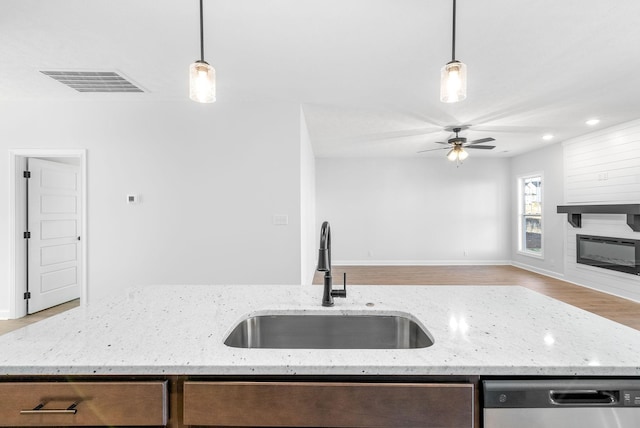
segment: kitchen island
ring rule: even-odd
[[[235,408],[236,399],[247,400],[244,394],[263,397],[250,408],[271,399],[265,409],[293,402],[296,413],[320,396],[326,401],[338,395],[345,401],[364,396],[346,406],[351,411],[372,402],[377,404],[351,416],[357,421],[374,411],[385,413],[402,405],[408,408],[394,414],[408,415],[401,426],[424,426],[411,421],[424,419],[425,403],[433,403],[441,418],[462,418],[469,422],[460,426],[479,426],[479,380],[500,377],[613,377],[628,378],[640,376],[640,332],[519,286],[349,286],[347,299],[337,299],[333,308],[321,307],[322,287],[316,286],[252,285],[221,286],[170,285],[130,289],[107,302],[82,306],[0,337],[0,373],[2,382],[31,382],[92,381],[142,382],[141,388],[156,388],[159,382],[165,386],[159,402],[170,402],[169,425],[223,425],[252,413],[245,408],[212,423],[209,414],[214,402],[222,403],[219,408]],[[262,314],[335,314],[366,315],[375,314],[406,315],[424,328],[435,342],[430,347],[411,349],[248,349],[225,346],[224,339],[242,319]],[[328,426],[326,408],[312,419],[318,405],[313,403],[304,419],[312,426]],[[257,420],[239,423],[238,427],[265,424],[263,412]],[[427,426],[447,426],[446,422],[432,420]],[[303,426],[296,418],[288,426]],[[378,389],[362,388],[363,382]],[[442,397],[454,397],[452,401],[442,401]],[[390,419],[389,427],[400,422]],[[389,408],[379,403],[392,403]]]
[[[334,308],[321,307],[322,288],[318,286],[191,286],[171,285],[132,289],[108,302],[82,306],[0,337],[0,375],[182,374],[249,375],[481,375],[640,376],[640,332],[521,287],[461,286],[350,286],[347,299],[337,299]],[[223,344],[225,337],[238,322],[250,315],[277,311],[313,314],[341,313],[358,314],[409,314],[431,333],[435,343],[430,347],[418,349],[318,350],[308,349],[245,349],[228,347]]]

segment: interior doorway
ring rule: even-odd
[[[87,236],[86,201],[87,197],[86,174],[86,150],[21,149],[10,151],[11,177],[10,189],[11,223],[10,246],[10,299],[9,318],[20,318],[30,313],[79,297],[82,305],[87,299]],[[32,178],[28,178],[26,171],[30,171]]]

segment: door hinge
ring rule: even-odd
[[[30,239],[31,237],[31,236],[30,232],[26,231],[28,232],[24,232],[23,237],[24,235],[24,239]]]
[[[31,293],[27,291],[27,292],[24,293],[24,300],[27,300],[31,298]]]
[[[26,178],[31,178],[31,172],[29,171],[23,171],[23,177]]]

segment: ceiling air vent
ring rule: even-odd
[[[144,92],[144,91],[117,73],[109,71],[42,71],[40,72],[80,92],[126,93],[137,92]]]

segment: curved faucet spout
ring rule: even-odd
[[[322,225],[321,229],[320,242],[319,254],[318,259],[317,271],[326,272],[331,272],[331,235],[329,222],[325,221]]]
[[[325,221],[322,225],[321,229],[319,255],[318,258],[317,271],[324,272],[324,290],[322,302],[322,306],[334,306],[333,297],[346,297],[346,272],[344,275],[344,290],[333,290],[332,286],[331,265],[331,234],[329,222]]]

